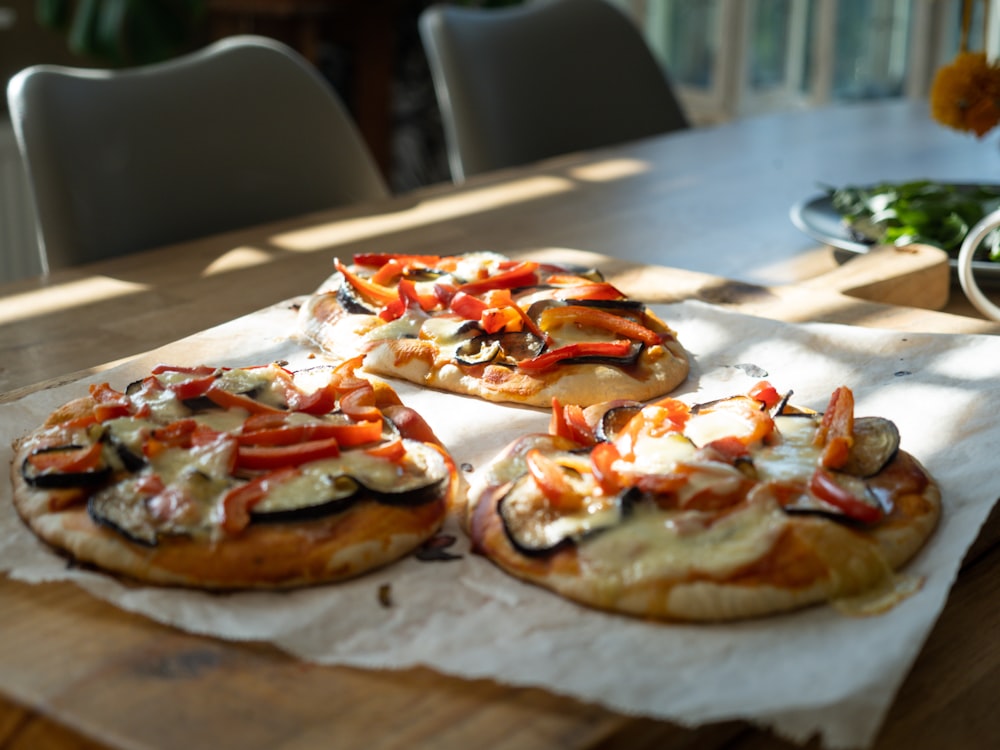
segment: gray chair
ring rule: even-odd
[[[19,72],[10,81],[7,93],[13,127],[29,178],[46,270],[83,263],[350,203],[386,197],[389,191],[354,123],[330,84],[297,52],[274,40],[252,36],[233,36],[166,63],[112,71],[38,65]]]
[[[516,6],[490,9],[435,5],[421,13],[419,27],[441,112],[450,167],[455,182],[485,171],[532,162],[551,156],[624,142],[688,127],[688,121],[664,69],[654,57],[639,29],[620,9],[602,0],[540,0]]]

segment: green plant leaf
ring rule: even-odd
[[[971,226],[1000,206],[1000,186],[987,184],[962,186],[925,180],[897,183],[883,183],[870,186],[847,186],[840,188],[826,188],[834,209],[854,234],[874,242],[899,245],[918,242],[939,246],[955,258]],[[1000,261],[999,239],[994,238],[987,252],[991,260]]]

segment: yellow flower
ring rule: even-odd
[[[960,52],[952,63],[939,69],[935,77],[930,94],[930,104],[932,117],[942,124],[958,130],[972,132],[981,138],[1000,122],[1000,66],[989,63],[985,54],[981,52]]]

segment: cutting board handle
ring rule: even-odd
[[[798,286],[820,289],[875,302],[941,311],[946,305],[949,297],[951,276],[947,253],[941,249],[923,244],[914,244],[905,247],[877,246],[867,253],[855,256],[830,271],[798,283]]]

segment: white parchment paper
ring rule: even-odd
[[[483,559],[472,555],[454,520],[445,528],[460,539],[451,549],[462,557],[451,562],[421,562],[411,557],[349,583],[284,593],[237,593],[228,595],[124,585],[105,575],[70,568],[25,529],[12,507],[6,482],[0,500],[0,570],[28,583],[70,579],[99,598],[181,629],[226,639],[268,641],[307,661],[379,669],[427,666],[443,673],[543,688],[626,713],[669,720],[689,726],[739,717],[801,742],[818,732],[827,747],[862,747],[872,742],[899,686],[944,605],[962,559],[1000,493],[1000,477],[993,469],[993,454],[1000,441],[1000,424],[983,403],[1000,381],[1000,337],[900,333],[829,325],[792,325],[730,313],[694,302],[656,307],[694,357],[691,376],[677,394],[693,402],[739,393],[765,376],[781,391],[793,389],[795,404],[823,409],[833,388],[845,383],[854,390],[857,414],[891,417],[900,427],[904,448],[917,456],[940,482],[944,498],[943,520],[930,543],[907,570],[926,579],[921,591],[881,617],[850,618],[824,606],[777,617],[724,625],[654,624],[588,610],[506,576]],[[157,363],[246,365],[286,359],[294,366],[314,364],[306,349],[286,337],[295,317],[287,303],[191,337],[94,376],[0,406],[0,445],[9,464],[11,441],[37,424],[52,408],[84,391],[86,383],[106,380],[121,388]],[[518,433],[546,430],[549,415],[539,410],[494,404],[394,383],[404,401],[418,409],[471,473]],[[380,601],[379,589],[390,586],[391,607]]]

